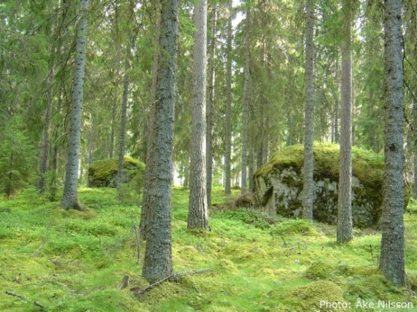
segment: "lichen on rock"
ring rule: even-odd
[[[302,217],[303,187],[304,146],[300,144],[284,148],[273,155],[270,161],[257,171],[254,176],[255,182],[255,191],[264,210],[271,214],[278,214],[288,217]],[[354,225],[361,228],[374,226],[378,223],[381,213],[383,176],[384,172],[384,162],[383,155],[353,147],[352,152],[352,212]],[[331,224],[337,224],[337,210],[339,171],[339,145],[327,143],[314,143],[314,178],[315,186],[313,215],[316,220]]]
[[[88,169],[88,187],[116,187],[117,181],[116,182],[118,167],[118,158],[112,158],[114,159],[100,160],[92,163]],[[137,177],[143,178],[145,164],[142,162],[129,157],[124,157],[123,170],[123,175],[122,182],[124,183],[129,181]]]

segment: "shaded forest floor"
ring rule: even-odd
[[[318,223],[311,224],[306,221],[280,218],[273,219],[258,212],[238,208],[228,209],[220,203],[231,200],[225,198],[221,189],[214,189],[213,207],[210,216],[211,232],[187,231],[188,191],[174,188],[172,213],[173,243],[173,264],[176,272],[184,272],[211,269],[198,274],[179,275],[175,282],[166,282],[137,297],[133,296],[129,289],[133,287],[143,289],[149,284],[140,276],[145,247],[137,244],[135,230],[139,222],[140,211],[136,206],[117,202],[113,189],[81,189],[79,195],[82,202],[90,208],[86,212],[60,210],[58,202],[50,202],[29,189],[11,201],[0,200],[0,311],[41,311],[40,307],[33,305],[35,300],[45,307],[42,311],[385,311],[417,311],[417,203],[411,203],[404,217],[406,228],[406,258],[407,286],[400,289],[389,284],[377,271],[377,266],[380,248],[380,233],[372,230],[355,230],[355,240],[346,246],[335,244],[335,227]],[[119,289],[124,276],[129,276],[130,284],[126,289]],[[410,309],[392,307],[393,304],[415,307]],[[23,298],[7,295],[6,290],[25,297]]]

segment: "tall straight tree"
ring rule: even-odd
[[[125,68],[123,86],[122,106],[121,115],[120,129],[119,144],[118,167],[117,176],[117,197],[121,200],[121,186],[123,178],[123,169],[125,146],[125,133],[126,129],[127,109],[128,96],[129,86],[129,77],[128,72],[130,67],[129,63],[130,51],[130,44],[128,44],[126,49],[125,64]]]
[[[314,174],[314,156],[313,151],[314,129],[314,59],[314,50],[313,41],[314,23],[313,0],[306,0],[306,53],[305,76],[305,130],[304,153],[304,186],[303,190],[304,194],[303,209],[303,217],[307,219],[313,219],[314,187],[313,172]]]
[[[242,125],[242,142],[241,181],[241,192],[243,195],[246,191],[247,179],[248,148],[248,129],[249,107],[249,98],[250,76],[250,43],[249,39],[250,23],[250,6],[246,10],[245,35],[245,56],[244,77],[243,100]]]
[[[206,111],[206,121],[207,125],[206,132],[206,162],[207,160],[206,169],[206,180],[207,186],[206,190],[207,194],[207,207],[211,207],[211,191],[212,187],[213,163],[212,157],[213,155],[212,150],[213,140],[212,136],[213,128],[213,114],[215,87],[215,61],[216,41],[217,7],[217,3],[212,3],[211,16],[211,36],[208,51],[209,49],[208,72],[208,95]]]
[[[159,40],[159,32],[161,20],[161,15],[159,11],[159,7],[160,1],[153,2],[156,8],[155,12],[156,16],[156,35],[154,41],[154,52],[152,70],[152,79],[150,97],[150,109],[147,133],[146,167],[145,170],[144,184],[142,200],[142,204],[140,224],[140,235],[142,239],[146,240],[149,226],[149,222],[151,209],[150,204],[150,194],[148,194],[148,190],[150,190],[150,186],[151,176],[154,175],[152,164],[153,166],[153,151],[152,147],[154,142],[154,132],[155,108],[157,88],[157,81],[159,62],[159,49],[157,44]]]
[[[149,204],[152,208],[149,212],[147,240],[143,270],[143,276],[151,283],[171,275],[173,271],[172,264],[171,205],[171,190],[173,163],[173,150],[175,107],[176,71],[177,42],[179,18],[179,0],[162,0],[161,21],[159,44],[161,50],[157,82],[157,89],[155,105],[154,136],[154,143],[147,148],[152,148],[153,157],[147,161],[152,162],[153,170],[148,187]]]
[[[232,115],[232,65],[232,1],[229,1],[229,15],[227,27],[227,47],[226,76],[226,90],[227,94],[226,105],[225,144],[225,194],[231,194],[231,135],[232,127],[231,123]]]
[[[352,167],[352,160],[351,156],[352,150],[352,57],[351,34],[352,8],[352,0],[343,0],[343,14],[344,22],[342,28],[342,54],[341,89],[341,116],[340,151],[339,189],[338,198],[338,214],[337,237],[337,242],[344,243],[350,241],[352,237],[351,187]]]
[[[75,63],[74,78],[74,84],[72,94],[72,100],[70,110],[70,127],[68,139],[67,158],[65,181],[62,200],[61,201],[61,207],[65,209],[75,209],[82,210],[84,209],[77,199],[77,189],[80,147],[81,125],[84,78],[84,71],[86,55],[87,18],[89,0],[79,0],[79,6],[80,10],[77,31]]]
[[[192,114],[191,137],[191,152],[190,175],[190,189],[188,219],[188,228],[209,229],[206,184],[206,88],[206,73],[207,51],[207,0],[199,0],[196,4],[194,15],[195,32],[194,37],[193,70],[193,97]]]
[[[404,185],[403,172],[404,168],[403,137],[404,114],[403,93],[403,66],[401,18],[402,0],[385,0],[384,31],[385,50],[384,55],[384,72],[385,78],[384,82],[385,102],[385,140],[384,144],[385,166],[381,223],[382,232],[380,262],[379,269],[384,276],[393,283],[399,285],[404,285],[405,281],[404,264],[404,234],[403,215],[405,207],[404,196]]]

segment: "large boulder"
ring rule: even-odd
[[[303,145],[295,145],[281,149],[261,168],[254,175],[256,193],[264,210],[271,214],[278,214],[288,217],[301,217],[303,204],[303,179],[304,149]],[[352,184],[352,213],[354,226],[362,228],[376,225],[380,219],[381,211],[384,164],[383,155],[353,147],[352,154],[353,169]],[[331,224],[337,224],[339,167],[340,156],[339,151],[339,145],[326,143],[314,143],[314,180],[315,184],[313,216],[315,220]]]
[[[92,163],[88,169],[88,187],[116,187],[116,181],[118,169],[118,158],[113,158],[115,159],[100,160]],[[123,170],[122,183],[126,183],[135,178],[143,178],[144,171],[145,167],[144,163],[138,160],[133,159],[129,157],[124,157]]]

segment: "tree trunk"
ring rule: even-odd
[[[125,68],[123,88],[122,106],[121,115],[120,133],[119,142],[118,168],[117,177],[116,179],[117,183],[117,197],[121,200],[121,186],[123,178],[123,164],[124,160],[125,140],[126,125],[127,113],[127,108],[129,85],[129,79],[128,72],[130,67],[129,63],[130,49],[130,44],[128,44],[125,58]]]
[[[403,215],[405,207],[404,196],[404,186],[403,171],[404,167],[403,138],[404,111],[403,96],[403,66],[401,16],[402,0],[385,0],[385,13],[384,20],[385,38],[384,68],[385,76],[385,146],[384,150],[385,158],[385,166],[381,223],[382,232],[380,262],[379,270],[388,280],[397,285],[404,285],[405,281],[404,264],[404,234]]]
[[[156,12],[156,23],[155,28],[157,31],[155,36],[154,53],[152,71],[152,80],[150,98],[150,106],[149,119],[147,133],[146,165],[145,169],[142,202],[140,225],[140,235],[143,240],[147,240],[147,235],[149,226],[150,210],[151,210],[150,203],[150,194],[147,193],[150,187],[151,176],[155,174],[152,167],[153,151],[152,147],[154,143],[154,133],[155,107],[157,88],[157,82],[159,63],[159,49],[158,51],[159,32],[161,21],[161,16],[160,12]]]
[[[304,169],[303,208],[303,217],[312,220],[313,218],[314,190],[314,179],[313,181],[314,163],[313,145],[314,135],[314,58],[314,48],[313,43],[314,23],[313,0],[306,0],[306,54],[305,77],[305,129],[304,152]]]
[[[115,136],[116,118],[117,107],[116,103],[113,103],[112,108],[112,117],[111,130],[110,145],[109,158],[111,159],[113,158],[114,150],[114,140]],[[116,85],[115,92],[115,102],[117,102],[118,96],[118,89]]]
[[[232,49],[232,1],[229,1],[229,14],[227,30],[227,58],[226,71],[227,69],[226,78],[227,99],[226,104],[226,118],[225,141],[225,194],[231,194],[231,135],[231,120],[232,92],[231,88],[232,80],[232,55],[231,57]]]
[[[171,190],[173,162],[173,150],[176,83],[176,45],[178,34],[179,12],[179,0],[162,0],[161,23],[159,45],[161,49],[157,83],[157,99],[155,103],[154,141],[151,147],[153,155],[149,162],[154,169],[155,174],[151,175],[147,191],[149,198],[150,214],[148,227],[147,240],[143,270],[143,276],[151,283],[169,276],[174,272],[172,267],[171,232]]]
[[[53,97],[53,93],[52,89],[53,85],[52,80],[53,80],[54,72],[50,67],[47,79],[46,105],[42,138],[39,156],[39,175],[37,187],[39,193],[43,194],[45,191],[45,175],[48,169],[48,160],[50,143],[49,140],[49,136],[51,120],[51,114]]]
[[[207,47],[207,0],[199,0],[196,4],[194,15],[194,22],[196,29],[194,34],[193,73],[193,98],[192,113],[191,136],[191,151],[190,174],[190,188],[188,218],[188,228],[209,229],[207,204],[206,181],[206,100],[206,77]]]
[[[207,193],[207,208],[211,207],[211,201],[212,179],[213,172],[212,168],[213,164],[212,155],[212,147],[213,141],[212,137],[213,121],[213,117],[215,82],[215,55],[216,39],[215,32],[216,34],[217,4],[215,3],[212,4],[211,21],[211,30],[212,36],[210,39],[209,49],[208,72],[209,77],[208,84],[208,96],[206,116],[207,129],[206,134],[206,159],[207,163],[206,167],[207,181],[206,180],[207,185],[206,189]]]
[[[342,32],[342,63],[341,86],[341,126],[340,149],[339,193],[338,196],[338,213],[337,242],[344,243],[350,241],[352,237],[351,187],[352,165],[351,153],[352,145],[352,62],[351,39],[351,17],[352,5],[351,0],[343,0],[344,22]]]
[[[242,126],[242,143],[241,182],[241,192],[242,194],[246,193],[247,179],[248,148],[248,125],[249,105],[250,71],[250,44],[249,40],[250,22],[250,8],[247,8],[246,11],[245,36],[245,59],[244,78],[243,101]]]
[[[413,145],[413,177],[414,181],[413,190],[413,198],[417,200],[417,129],[417,101],[415,100],[414,99],[413,108],[413,130],[414,130],[412,135]]]
[[[77,199],[77,189],[78,173],[80,146],[81,123],[82,111],[83,90],[84,78],[84,72],[86,53],[86,38],[87,26],[88,0],[80,0],[80,19],[78,22],[78,33],[76,43],[75,70],[74,73],[74,83],[72,101],[70,111],[70,128],[68,140],[67,159],[65,182],[62,200],[61,201],[61,207],[65,209],[84,209]]]

